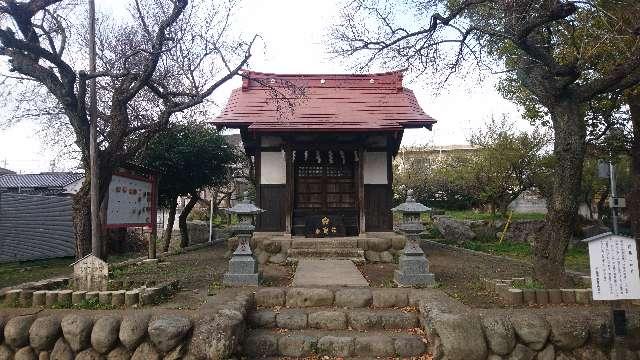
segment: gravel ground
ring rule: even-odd
[[[423,249],[430,263],[430,271],[434,273],[438,287],[451,296],[469,306],[483,308],[503,307],[494,292],[484,290],[481,280],[483,278],[505,278],[531,276],[531,266],[519,262],[487,256],[467,254],[461,251],[446,249],[428,244],[423,244]],[[359,267],[372,287],[393,287],[393,271],[398,266],[394,264],[367,264]]]
[[[146,264],[119,269],[113,272],[113,278],[146,281],[152,280],[158,283],[175,279],[179,279],[181,290],[173,298],[158,306],[168,308],[196,308],[205,304],[208,307],[215,306],[228,300],[245,290],[226,287],[222,285],[222,275],[228,270],[228,259],[224,257],[226,244],[215,244],[215,245],[201,249],[167,257],[157,264]],[[269,264],[261,267],[263,274],[263,286],[287,286],[290,282],[293,275],[293,267]]]

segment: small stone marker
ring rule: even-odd
[[[548,291],[545,289],[536,289],[535,293],[536,295],[536,303],[540,305],[545,305],[549,303],[549,298]]]
[[[86,298],[87,291],[76,291],[72,293],[72,303],[75,304],[79,304],[83,302]]]
[[[139,304],[140,292],[139,290],[132,290],[130,291],[126,291],[125,296],[125,306],[129,307],[132,306]]]
[[[593,300],[615,300],[640,299],[640,278],[638,266],[636,243],[635,239],[610,233],[605,233],[582,240],[588,243],[591,275],[591,283]]]
[[[125,302],[125,290],[121,290],[119,291],[114,291],[112,294],[111,304],[116,307],[124,306]]]
[[[58,292],[56,291],[47,291],[45,297],[45,302],[46,306],[50,306],[55,305],[58,299]]]
[[[99,303],[107,305],[111,305],[111,300],[112,292],[108,291],[100,291],[98,294]]]
[[[507,294],[508,294],[507,299],[507,303],[510,305],[522,305],[523,303],[523,292],[521,289],[509,288]]]
[[[73,291],[71,290],[63,290],[58,293],[58,297],[57,302],[61,304],[70,305],[72,304],[72,297]]]
[[[9,290],[5,295],[5,305],[12,307],[19,303],[19,299],[21,291],[20,289],[15,289],[13,290]]]
[[[72,264],[74,269],[74,284],[77,289],[87,291],[103,291],[107,290],[108,278],[108,264],[99,258],[91,254],[90,254]]]
[[[23,289],[21,292],[20,297],[20,305],[23,307],[31,307],[32,305],[33,296],[34,290],[27,289]]]
[[[34,292],[33,295],[32,303],[33,307],[37,307],[44,306],[46,302],[46,294],[47,292],[43,290],[39,290]]]
[[[560,289],[550,289],[548,290],[549,302],[551,304],[561,304],[562,302],[562,293]]]

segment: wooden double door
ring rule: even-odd
[[[334,216],[342,219],[348,236],[358,235],[357,220],[358,216],[355,168],[354,163],[338,164],[315,164],[306,162],[294,164],[294,192],[293,229],[294,235],[304,235],[305,222],[308,217],[322,215]]]

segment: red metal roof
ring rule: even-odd
[[[245,71],[243,75],[243,86],[233,91],[225,108],[212,124],[235,128],[247,127],[251,131],[265,132],[290,131],[395,131],[407,128],[430,127],[436,121],[421,109],[412,91],[402,86],[402,72],[393,72],[377,74],[347,75],[294,75],[273,74]]]

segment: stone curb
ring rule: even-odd
[[[522,278],[515,278],[511,279],[483,279],[485,289],[495,291],[507,305],[531,305],[564,304],[592,304],[592,291],[590,288],[586,289],[519,289],[511,287],[512,283],[517,280],[522,280]]]

